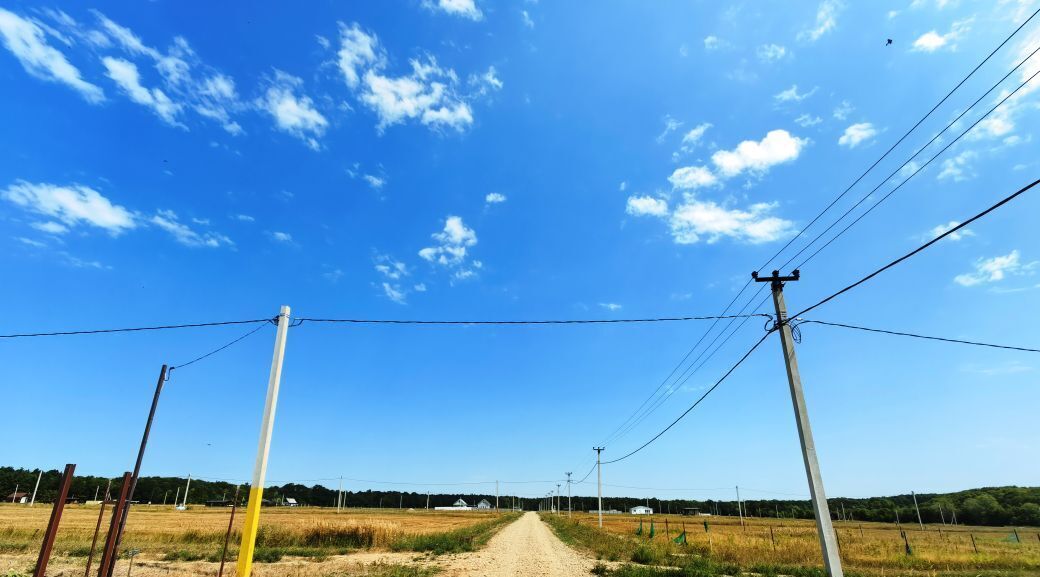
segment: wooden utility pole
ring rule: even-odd
[[[598,527],[602,529],[603,523],[602,485],[601,482],[601,453],[604,447],[594,447],[593,450],[595,450],[597,454],[597,460],[596,464],[597,474],[597,485],[598,507]]]
[[[831,577],[843,577],[843,572],[836,534],[831,520],[809,418],[803,393],[792,330],[788,322],[786,306],[783,293],[784,282],[799,281],[800,274],[798,270],[793,271],[792,276],[782,277],[778,271],[774,270],[771,277],[759,278],[757,272],[751,273],[755,282],[770,282],[776,316],[776,328],[780,335],[792,400],[808,481],[826,572]]]

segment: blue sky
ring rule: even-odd
[[[170,3],[0,4],[0,106],[6,111],[0,147],[0,234],[6,333],[270,317],[285,303],[301,317],[457,319],[615,318],[718,314],[760,265],[803,227],[1038,6],[1030,1],[803,2],[783,7],[758,3],[668,2],[577,3],[419,0],[395,3],[188,7]],[[658,386],[709,325],[692,322],[535,328],[302,325],[290,331],[268,481],[281,482],[339,477],[430,483],[551,480],[588,471],[592,451]],[[1040,470],[1035,428],[1037,361],[1029,354],[911,341],[806,325],[798,352],[828,493],[855,496],[1035,483]],[[77,462],[84,473],[115,475],[130,467],[159,365],[183,363],[244,333],[240,327],[9,341],[0,344],[0,390],[6,398],[3,463],[31,467]],[[1028,346],[1036,343],[1040,200],[1030,194],[909,262],[813,313],[814,318]],[[738,483],[748,498],[807,493],[779,346],[774,337],[684,421],[648,449],[605,470],[606,495],[654,493],[620,486],[670,488],[659,496],[728,497]],[[792,310],[809,305],[1034,179],[1040,167],[1033,142],[1038,101],[1031,82],[807,266],[786,292]],[[249,479],[274,335],[268,328],[212,358],[175,372],[163,399],[143,473]],[[882,181],[1040,43],[1040,23],[1033,21],[836,207],[843,210]],[[671,421],[761,336],[761,322],[745,326],[641,424],[608,446],[603,459],[622,456]],[[1040,66],[1032,59],[894,179],[899,182]],[[503,484],[503,491],[542,495],[550,483]],[[821,229],[815,226],[783,255],[783,260]]]

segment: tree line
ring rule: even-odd
[[[1009,487],[982,488],[942,494],[917,494],[917,502],[923,523],[953,523],[994,526],[1013,525],[1040,526],[1040,487]],[[856,499],[839,497],[828,499],[833,519],[862,521],[917,523],[917,513],[912,494]],[[419,508],[449,506],[461,497],[472,507],[485,498],[494,506],[496,501],[495,494],[467,493],[444,493],[430,494],[407,491],[356,491],[344,490],[344,506],[366,508]],[[685,509],[696,509],[705,514],[738,515],[737,501],[611,497],[604,499],[604,509],[626,511],[632,507],[649,504],[658,513],[681,513]],[[331,507],[336,505],[337,489],[319,484],[310,486],[292,483],[264,488],[264,499],[276,504],[291,496],[301,505]],[[141,477],[135,493],[135,502],[173,505],[175,495],[183,501],[187,478],[175,477]],[[814,518],[809,500],[755,500],[742,500],[742,511],[747,517]],[[233,482],[192,479],[187,499],[188,504],[202,505],[207,501],[231,501],[237,485]],[[107,486],[113,498],[118,496],[121,478],[111,479],[93,476],[75,476],[69,495],[79,501],[103,498]],[[32,493],[39,471],[0,466],[0,496],[11,495],[17,485],[19,492]],[[56,498],[61,471],[43,471],[36,501],[51,502]],[[543,500],[502,495],[499,499],[500,508],[507,509],[515,505],[526,510],[536,510],[546,505]],[[570,499],[574,510],[585,511],[597,509],[597,497],[581,495]],[[248,495],[248,486],[243,484],[239,496],[240,503],[244,503]],[[568,498],[563,494],[560,505],[566,511]]]

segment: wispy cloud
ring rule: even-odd
[[[22,17],[0,7],[0,34],[6,47],[18,60],[27,73],[41,79],[61,83],[75,90],[88,102],[97,103],[106,99],[101,88],[83,79],[80,70],[69,62],[63,53],[49,44],[43,27],[35,20]]]
[[[323,136],[329,124],[326,118],[316,109],[313,101],[308,96],[298,93],[304,83],[301,79],[276,69],[272,78],[268,80],[265,93],[256,103],[257,107],[270,115],[279,129],[302,140],[313,150],[321,149],[318,139]]]
[[[804,41],[814,42],[820,39],[821,37],[835,28],[837,24],[837,16],[843,5],[837,0],[825,0],[818,6],[816,14],[815,21],[813,26],[799,33],[798,39]]]
[[[1005,255],[980,259],[975,262],[973,272],[957,275],[953,280],[958,284],[968,287],[1002,281],[1009,276],[1019,276],[1032,274],[1040,265],[1040,261],[1022,262],[1019,251],[1016,249]]]
[[[102,229],[115,236],[136,227],[137,223],[134,214],[124,207],[114,203],[97,191],[87,186],[76,184],[63,186],[46,183],[31,183],[19,180],[9,186],[0,193],[3,199],[31,212],[53,220],[35,224],[38,229],[54,234],[61,234],[74,227],[84,225]]]
[[[854,148],[862,143],[870,140],[877,135],[877,129],[869,122],[858,123],[848,126],[838,140],[838,144],[850,148]]]
[[[167,232],[179,243],[185,246],[215,248],[223,246],[231,246],[235,244],[225,235],[210,231],[198,232],[180,221],[177,214],[171,210],[160,210],[149,219],[150,223]]]

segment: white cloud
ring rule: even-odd
[[[214,248],[233,245],[232,241],[227,237],[221,234],[207,231],[200,233],[180,222],[176,213],[171,210],[159,210],[148,222],[164,230],[172,235],[176,241],[183,245],[191,247],[205,247]]]
[[[0,192],[0,197],[30,211],[60,221],[48,223],[37,223],[34,227],[55,234],[61,234],[71,228],[82,224],[97,227],[105,230],[114,236],[136,227],[136,220],[133,214],[124,207],[114,204],[108,199],[89,187],[77,184],[62,186],[45,183],[31,183],[24,181],[17,181]]]
[[[430,9],[435,9],[443,12],[449,14],[466,18],[475,21],[479,21],[483,18],[483,14],[477,6],[475,0],[436,0],[436,4],[433,0],[423,0],[423,5]]]
[[[385,295],[392,301],[399,304],[407,304],[406,293],[397,285],[386,282],[382,282],[382,287]]]
[[[860,144],[873,138],[878,132],[870,122],[863,123],[858,123],[848,126],[838,140],[839,145],[854,148]]]
[[[341,22],[339,23],[341,44],[338,53],[338,64],[349,88],[356,88],[360,81],[360,68],[384,62],[386,58],[378,46],[378,40],[374,34],[370,35],[363,31],[358,23],[354,23],[349,26]]]
[[[927,241],[934,239],[941,235],[950,231],[961,224],[959,221],[952,221],[933,227],[922,239]],[[967,237],[972,237],[976,235],[971,229],[963,228],[946,236],[944,240],[959,241]]]
[[[385,177],[380,177],[373,175],[367,174],[362,175],[362,179],[368,183],[370,187],[377,190],[383,188],[386,182]]]
[[[134,55],[146,55],[158,61],[161,56],[159,52],[153,48],[147,46],[129,29],[114,22],[98,11],[94,10],[93,12],[100,22],[105,33],[122,45],[125,50]]]
[[[759,59],[768,62],[778,61],[784,58],[787,54],[787,50],[784,46],[776,44],[766,44],[760,46],[757,50],[757,55]]]
[[[792,161],[798,157],[808,140],[793,136],[785,130],[777,129],[771,131],[760,141],[743,141],[733,150],[722,150],[715,152],[712,156],[712,160],[721,175],[727,177],[737,176],[743,172],[763,173],[775,165]]]
[[[475,275],[475,269],[479,269],[483,266],[482,262],[475,260],[469,262],[469,249],[477,244],[477,237],[474,231],[466,226],[460,216],[448,216],[442,231],[430,235],[437,243],[433,246],[424,248],[419,251],[419,256],[425,260],[454,270],[453,275],[456,279],[465,279]]]
[[[814,116],[809,114],[802,114],[794,120],[796,123],[805,128],[811,127],[822,123],[822,119],[818,116]]]
[[[433,57],[429,57],[425,63],[418,60],[410,61],[414,72],[406,76],[393,77],[384,75],[374,70],[365,73],[361,100],[379,115],[379,129],[411,119],[418,119],[423,125],[449,127],[461,131],[473,123],[472,110],[468,104],[455,95],[453,87],[457,84],[457,76],[453,70],[440,68]]]
[[[843,6],[838,0],[824,0],[818,7],[814,26],[799,33],[798,38],[800,40],[814,42],[835,27],[837,23],[837,14]]]
[[[619,185],[619,191],[623,192],[627,190],[628,185],[627,181],[622,181]]]
[[[296,96],[296,92],[302,85],[303,80],[275,69],[275,77],[270,80],[264,96],[257,101],[257,106],[271,115],[279,129],[301,139],[311,148],[315,150],[321,149],[317,138],[322,137],[328,125],[327,119],[315,108],[312,100],[305,95]]]
[[[391,256],[384,254],[376,255],[374,269],[388,279],[396,281],[411,275],[405,263],[398,261]]]
[[[485,201],[488,204],[493,204],[504,203],[507,199],[506,195],[496,192],[486,194]]]
[[[102,61],[107,71],[107,75],[123,90],[132,101],[152,109],[164,122],[173,126],[185,127],[177,118],[183,106],[174,102],[159,88],[148,89],[141,84],[137,66],[133,63],[123,59],[110,57],[104,57]]]
[[[835,119],[843,121],[847,119],[850,114],[855,110],[851,103],[847,100],[843,100],[833,111],[832,115]]]
[[[662,199],[648,196],[630,196],[627,201],[626,212],[631,215],[640,216],[655,216],[662,217],[668,215],[668,205],[666,201]]]
[[[618,311],[622,309],[622,305],[615,303],[601,303],[603,302],[597,304],[602,308],[609,311],[614,312]]]
[[[16,240],[28,246],[31,246],[35,248],[43,248],[47,246],[45,243],[32,239],[25,237],[17,237]]]
[[[701,139],[708,129],[712,127],[712,123],[702,123],[684,134],[682,141],[684,145],[696,145]]]
[[[292,235],[290,233],[279,231],[272,231],[271,234],[272,239],[278,242],[285,243],[292,243],[293,241]]]
[[[932,30],[923,34],[915,40],[912,46],[912,51],[934,52],[940,49],[945,49],[956,50],[956,41],[964,34],[970,30],[971,19],[954,22],[950,30],[945,34],[939,34],[936,30]]]
[[[427,290],[425,283],[418,283],[413,286],[413,290],[417,292],[426,292]]]
[[[788,89],[774,95],[774,99],[780,102],[800,102],[812,96],[817,91],[818,87],[813,88],[807,92],[803,93],[799,93],[797,84],[794,84]]]
[[[684,43],[679,46],[679,47],[678,51],[680,56],[684,58],[688,57],[689,51],[688,46]]]
[[[63,234],[69,231],[68,227],[60,223],[53,221],[47,221],[45,222],[34,222],[29,225],[38,230],[51,234],[58,235]]]
[[[237,220],[245,222],[254,222],[255,220],[256,219],[252,216],[244,214],[238,214],[233,217]]]
[[[48,44],[44,29],[35,20],[25,19],[0,7],[0,35],[3,39],[5,47],[17,58],[26,72],[40,79],[62,83],[74,89],[88,102],[97,103],[105,99],[103,89],[84,80],[79,70],[67,60],[63,53]]]
[[[974,151],[966,150],[951,158],[945,159],[942,164],[942,168],[936,179],[941,180],[951,180],[958,182],[967,180],[975,176],[970,163],[978,156]]]
[[[755,244],[773,241],[786,237],[794,233],[792,222],[770,215],[776,203],[759,203],[751,205],[747,210],[727,208],[712,201],[700,201],[692,195],[687,194],[684,203],[678,206],[670,217],[670,226],[674,241],[679,244],[694,244],[705,238],[709,244],[716,242],[725,236]]]
[[[522,21],[527,28],[533,29],[536,25],[530,16],[527,10],[521,10],[521,15]]]
[[[680,128],[684,123],[668,115],[666,115],[663,120],[664,126],[662,133],[657,136],[656,141],[659,143],[663,143],[667,136]]]
[[[428,55],[410,60],[411,72],[403,75],[393,75],[386,72],[389,61],[375,34],[364,32],[356,22],[349,26],[340,22],[341,44],[338,54],[338,65],[349,88],[354,91],[361,102],[375,113],[379,119],[377,128],[381,133],[386,127],[414,119],[431,128],[450,128],[461,131],[472,125],[474,119],[470,101],[502,88],[503,83],[492,65],[484,74],[473,74],[468,77],[469,84],[474,90],[469,93],[462,93],[458,75],[453,69],[441,67],[433,56]],[[461,4],[457,1],[445,3],[453,5]]]
[[[714,35],[709,35],[704,38],[703,42],[705,50],[710,51],[716,50],[721,47],[722,43],[718,37]]]
[[[701,166],[689,166],[676,169],[668,179],[674,188],[687,190],[716,185],[718,181],[717,177],[707,167]]]
[[[1022,264],[1018,250],[1012,250],[1009,254],[975,261],[975,272],[958,275],[954,278],[955,282],[963,286],[968,287],[986,283],[998,282],[1010,275],[1018,276],[1029,274],[1040,265],[1040,260]]]

